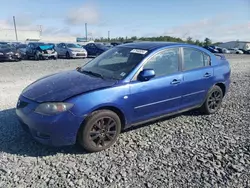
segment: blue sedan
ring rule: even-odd
[[[44,77],[34,82],[23,90],[18,100],[16,112],[21,125],[40,143],[55,146],[71,145],[77,142],[86,150],[90,152],[100,151],[109,147],[116,141],[121,130],[147,122],[193,109],[199,109],[202,113],[209,114],[216,113],[220,108],[223,99],[229,88],[231,70],[228,62],[222,54],[217,57],[206,49],[193,45],[176,43],[154,42],[140,42],[120,45],[110,49],[76,70],[65,71]]]
[[[110,48],[101,43],[88,43],[88,44],[84,46],[84,48],[87,52],[89,57],[90,56],[97,56],[101,54],[109,49]]]

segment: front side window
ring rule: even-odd
[[[90,72],[98,74],[105,78],[115,79],[120,80],[125,78],[145,57],[148,53],[146,50],[137,50],[132,48],[126,47],[114,47],[98,56],[82,67],[79,71],[85,73]]]
[[[190,48],[183,48],[184,61],[184,65],[183,70],[190,70],[203,67],[209,64],[210,58],[209,56],[207,57],[204,56],[204,53],[198,50]]]
[[[179,71],[179,48],[175,48],[171,49],[168,49],[158,53],[149,59],[144,66],[143,69],[153,69],[155,72],[156,77],[169,75],[172,74],[173,74]]]

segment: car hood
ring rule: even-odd
[[[101,78],[88,75],[81,73],[76,70],[70,70],[72,71],[67,71],[47,76],[40,79],[31,84],[23,90],[22,95],[27,98],[35,101],[40,103],[43,102],[48,102],[63,101],[74,96],[87,92],[108,87],[112,86],[117,82],[114,80],[105,80]]]
[[[69,48],[70,50],[78,52],[82,52],[86,50],[82,48]]]

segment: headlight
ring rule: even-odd
[[[9,55],[12,55],[14,53],[12,52],[9,52],[5,54]]]
[[[3,55],[3,53],[0,53],[0,55]]]
[[[73,104],[69,103],[65,103],[59,102],[57,103],[43,103],[38,106],[35,110],[35,112],[40,114],[47,115],[53,115],[67,111],[73,107]]]

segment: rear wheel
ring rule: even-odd
[[[205,114],[211,114],[215,113],[220,109],[222,102],[223,98],[223,94],[222,90],[219,86],[215,85],[208,93],[207,97],[205,101],[200,110]]]
[[[120,119],[118,115],[112,111],[108,110],[100,110],[94,112],[87,118],[85,122],[81,127],[79,131],[78,137],[78,141],[80,144],[86,151],[91,152],[97,152],[108,148],[115,143],[121,131],[121,123]]]

